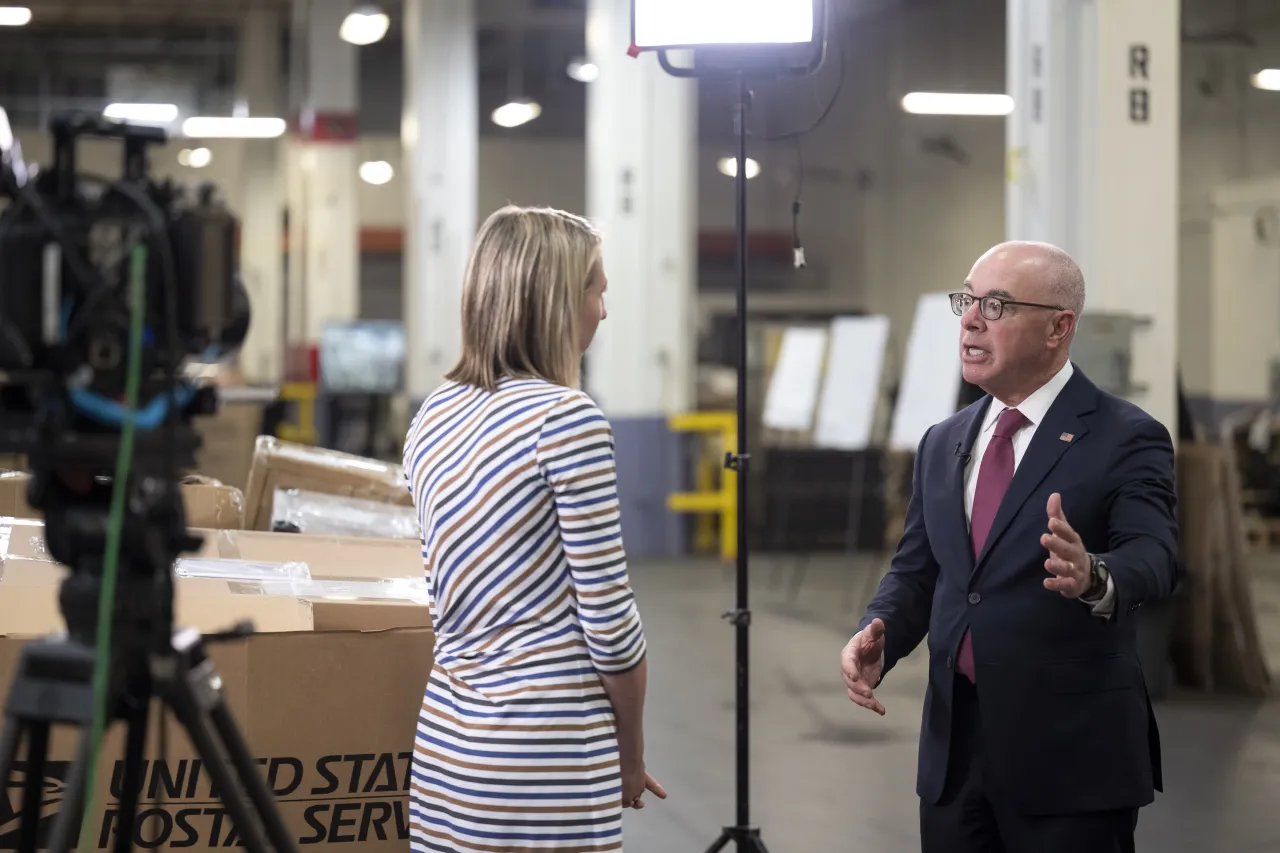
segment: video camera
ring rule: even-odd
[[[199,442],[191,420],[216,411],[217,393],[183,374],[188,360],[217,361],[240,346],[248,329],[250,305],[238,274],[238,223],[206,185],[190,200],[170,181],[156,182],[149,176],[148,151],[167,139],[163,129],[111,122],[96,114],[64,113],[52,119],[53,159],[49,169],[29,168],[0,109],[0,448],[28,456],[28,503],[43,514],[49,556],[70,569],[58,593],[67,634],[27,644],[8,692],[5,733],[0,738],[0,787],[7,787],[24,734],[29,742],[19,850],[69,850],[79,836],[81,814],[96,781],[96,753],[105,725],[120,719],[128,729],[115,849],[130,849],[143,776],[145,736],[153,696],[172,708],[209,770],[246,848],[290,850],[294,847],[222,697],[220,684],[196,631],[175,629],[173,562],[202,543],[187,530],[179,473],[193,465]],[[67,803],[46,846],[39,837],[40,785],[51,724],[79,725],[84,731],[67,787]],[[84,174],[77,169],[79,143],[86,139],[121,142],[122,172],[116,179]],[[252,628],[239,626],[226,636],[241,636]]]
[[[92,469],[109,468],[115,456],[115,439],[122,425],[130,315],[129,286],[131,249],[147,248],[140,396],[134,427],[140,433],[134,452],[142,466],[151,470],[160,445],[154,439],[162,423],[172,427],[169,463],[190,464],[195,448],[189,429],[191,417],[214,411],[215,397],[181,378],[182,363],[189,358],[216,359],[240,346],[248,329],[248,299],[237,275],[237,221],[205,186],[191,202],[173,182],[156,183],[148,176],[148,149],[166,140],[164,129],[116,123],[93,114],[73,113],[54,116],[50,126],[54,145],[52,167],[38,172],[27,165],[8,127],[0,128],[0,195],[8,203],[0,218],[0,411],[0,450]],[[113,179],[78,173],[78,144],[86,137],[122,142],[122,175]]]

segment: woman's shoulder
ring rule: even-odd
[[[453,381],[446,382],[430,393],[423,402],[415,419],[415,426],[422,427],[432,424],[438,425],[461,418],[470,420],[483,411],[505,419],[514,407],[527,414],[540,412],[547,420],[588,413],[603,420],[603,415],[592,397],[582,390],[561,385],[536,377],[508,377],[499,381],[496,389],[488,390]]]
[[[497,393],[514,397],[525,397],[532,401],[536,400],[542,403],[546,412],[550,415],[570,410],[589,408],[600,411],[594,400],[586,392],[579,389],[557,384],[541,378],[510,378],[502,381]]]

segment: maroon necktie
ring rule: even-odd
[[[971,513],[970,529],[975,561],[980,555],[1001,502],[1013,477],[1015,464],[1012,436],[1030,421],[1016,409],[1005,409],[999,416],[994,432],[982,457]],[[970,631],[966,630],[958,655],[958,668],[972,682],[976,682]]]

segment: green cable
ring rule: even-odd
[[[130,315],[129,348],[126,379],[126,409],[117,457],[104,557],[97,626],[97,651],[93,679],[94,705],[86,781],[85,809],[82,821],[79,850],[96,849],[96,841],[91,819],[97,812],[97,778],[98,758],[106,723],[108,682],[117,570],[125,507],[127,479],[132,462],[134,438],[134,422],[140,383],[143,318],[145,295],[147,250],[139,245],[131,253],[130,280]]]

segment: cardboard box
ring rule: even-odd
[[[223,485],[214,480],[197,480],[181,484],[188,524],[193,527],[216,529],[238,529],[244,526],[244,500],[242,492],[236,488]],[[0,477],[0,516],[33,519],[41,517],[28,503],[26,495],[27,485],[30,478],[28,474],[15,472],[1,472]]]
[[[328,628],[288,614],[316,604],[300,597],[245,594],[237,589],[254,584],[211,580],[179,579],[181,615],[221,627],[234,622],[249,598],[279,609],[263,617],[257,634],[207,646],[223,684],[226,701],[276,797],[277,806],[300,848],[355,843],[374,853],[408,850],[408,788],[416,722],[433,657],[433,634],[425,627],[384,629],[386,604],[328,601],[331,612],[344,614]],[[160,762],[156,711],[153,707],[143,794],[133,840],[139,848],[183,847],[200,852],[239,845],[223,805],[212,791],[209,772],[169,713],[166,718],[167,751]],[[0,689],[7,690],[27,639],[5,627],[5,604],[14,590],[47,586],[60,570],[36,559],[7,555],[0,569],[0,670]],[[123,727],[112,726],[101,750],[97,787],[101,804],[91,826],[98,850],[114,842],[122,764]],[[61,803],[77,732],[60,728],[52,737],[40,831],[45,841]],[[371,555],[362,558],[356,545],[346,541],[335,552],[372,576],[374,565],[408,566],[408,560],[375,545]],[[39,522],[9,522],[6,547],[39,551],[42,542]],[[0,849],[16,846],[19,822],[13,809],[0,813]],[[261,554],[288,547],[287,541],[268,544],[257,535],[245,551]],[[339,573],[343,566],[312,551],[321,572]],[[219,548],[234,545],[238,531],[221,531],[211,537]],[[288,534],[276,534],[276,540],[292,540],[297,552],[319,545]],[[9,806],[17,807],[20,789],[10,790]],[[417,543],[398,541],[400,548],[417,551]]]
[[[245,527],[252,530],[269,531],[273,515],[274,497],[276,489],[298,489],[345,497],[352,497],[406,506],[412,506],[412,499],[401,466],[341,452],[284,441],[268,436],[259,436],[256,442],[253,462],[245,492]]]

